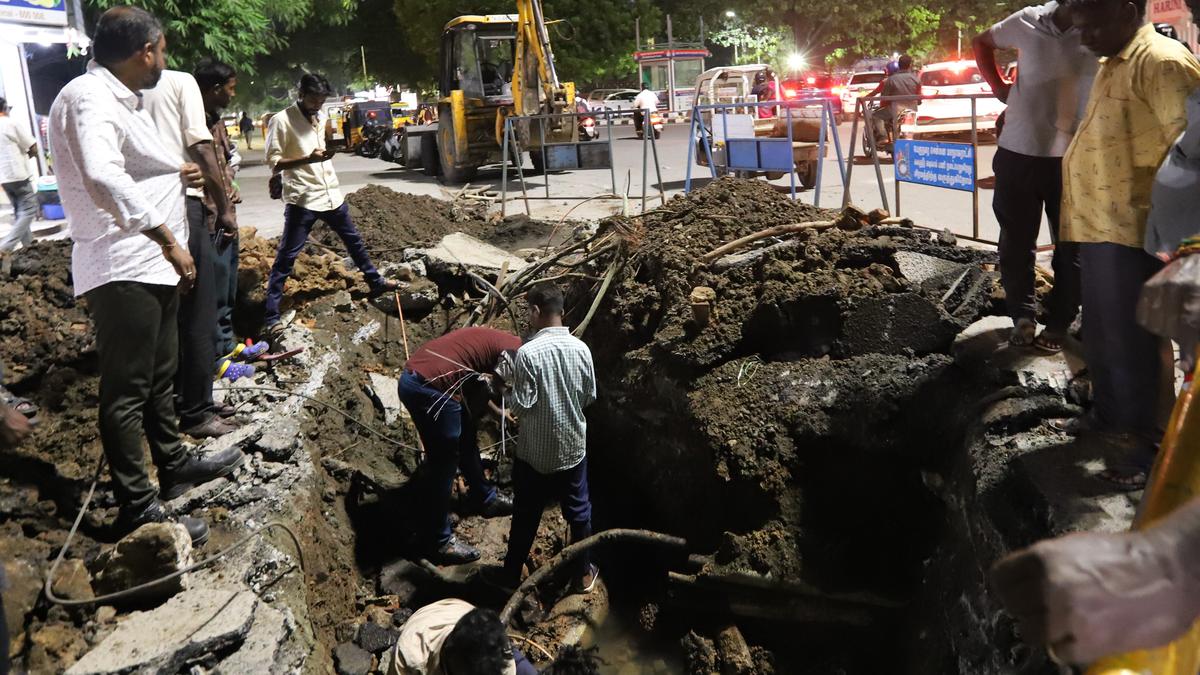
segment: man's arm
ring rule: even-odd
[[[1190,94],[1200,86],[1200,67],[1194,59],[1189,62],[1174,61],[1158,64],[1145,79],[1141,93],[1158,119],[1164,136],[1174,141],[1187,126],[1186,102]]]
[[[538,401],[538,388],[533,366],[526,352],[519,350],[515,361],[511,400],[513,408],[519,411],[525,411],[531,409]]]
[[[581,407],[585,408],[595,402],[597,395],[596,383],[593,362],[591,356],[590,351],[584,351],[585,365],[582,382],[582,386]]]
[[[265,152],[268,165],[275,173],[282,171],[294,169],[310,163],[326,161],[331,158],[333,154],[319,148],[314,150],[309,156],[296,158],[284,158],[285,132],[283,123],[273,118],[268,126],[266,147]]]
[[[973,47],[976,61],[981,75],[989,85],[996,97],[1002,102],[1007,102],[1011,89],[1012,84],[1005,80],[997,64],[995,54],[997,47],[993,35],[993,30],[989,29],[975,37],[973,41]]]
[[[233,215],[231,201],[221,177],[221,168],[216,156],[215,144],[209,141],[195,144],[188,148],[190,156],[198,164],[203,175],[205,192],[213,198],[217,211],[217,226],[228,234],[237,234],[237,225]]]

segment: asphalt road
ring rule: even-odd
[[[641,207],[643,144],[633,137],[632,126],[613,127],[615,171],[575,171],[525,177],[533,216],[556,219],[574,207],[573,217],[596,218],[621,211],[621,200],[596,200],[578,206],[578,199],[612,192],[612,175],[616,178],[618,192],[624,192],[628,180],[631,212],[636,213]],[[971,193],[907,184],[902,184],[900,213],[923,226],[949,230],[968,237],[973,234]],[[378,159],[366,159],[350,155],[338,155],[333,161],[344,191],[349,192],[373,182],[400,191],[446,198],[458,190],[458,186],[442,186],[436,179]],[[237,179],[245,202],[239,207],[239,222],[257,227],[263,236],[278,236],[282,227],[282,203],[268,199],[266,167],[262,165],[261,148],[244,152],[247,165]],[[661,166],[663,185],[668,197],[683,191],[686,176],[688,124],[669,125],[656,145]],[[874,166],[860,157],[851,173],[850,187],[852,202],[868,210],[884,205]],[[831,143],[821,182],[820,206],[840,207],[843,196],[842,175]],[[992,191],[979,190],[979,238],[994,241],[998,236],[998,227],[991,207]],[[501,170],[497,167],[482,168],[471,185],[501,189]],[[895,185],[891,163],[885,163],[879,168],[890,211],[895,212]],[[515,171],[510,171],[510,200],[507,213],[525,212]],[[979,176],[990,176],[995,146],[981,146],[979,153]],[[657,184],[651,160],[647,187],[648,209],[657,205]],[[693,188],[710,180],[707,167],[693,166]],[[838,130],[844,153],[848,151],[851,126],[847,121]],[[798,197],[812,204],[817,193],[805,190]],[[775,182],[782,190],[789,184],[786,178]],[[1049,236],[1043,233],[1043,242],[1049,244]],[[597,142],[605,142],[604,130]],[[545,199],[548,180],[550,199]]]

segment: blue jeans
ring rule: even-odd
[[[410,414],[424,444],[426,455],[422,467],[424,497],[420,502],[424,512],[418,520],[418,537],[422,545],[435,548],[447,543],[451,537],[449,514],[451,487],[456,474],[460,470],[469,489],[469,501],[484,506],[495,498],[497,489],[484,478],[474,423],[468,412],[455,400],[446,398],[444,393],[428,385],[422,377],[406,369],[399,382],[400,399]]]
[[[214,263],[214,277],[217,313],[214,335],[215,354],[218,359],[234,349],[236,342],[232,319],[237,296],[239,253],[239,237],[224,237],[220,231],[213,235],[215,252]]]
[[[559,501],[562,513],[571,530],[571,544],[586,538],[592,535],[592,516],[587,475],[587,458],[573,468],[551,474],[542,474],[521,459],[515,459],[513,469],[514,511],[511,523],[508,548],[504,563],[505,575],[515,579],[519,577],[536,537],[546,503],[553,498]],[[581,576],[589,569],[590,557],[586,550],[570,566],[576,576]]]
[[[323,221],[341,238],[355,264],[363,274],[368,285],[374,288],[384,281],[370,260],[366,247],[349,214],[348,206],[344,201],[341,206],[331,211],[315,211],[293,204],[286,204],[284,229],[269,279],[265,302],[265,322],[268,327],[280,322],[280,306],[286,281],[293,269],[295,261],[306,245],[311,229],[317,220]]]
[[[0,253],[12,251],[19,244],[28,247],[32,242],[32,233],[31,226],[38,212],[37,196],[32,184],[29,180],[1,184],[14,209],[14,221],[12,230],[0,240]]]

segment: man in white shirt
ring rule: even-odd
[[[1062,198],[1062,158],[1083,116],[1099,64],[1096,56],[1080,43],[1081,32],[1073,26],[1069,11],[1057,1],[1021,9],[974,39],[974,48],[981,75],[988,81],[996,97],[1008,104],[994,162],[996,180],[993,207],[1001,228],[999,247],[1001,277],[1014,327],[1011,344],[1034,347],[1052,353],[1060,350],[1068,329],[1078,313],[1081,297],[1078,247],[1071,242],[1058,242],[1060,209]],[[1046,299],[1047,327],[1036,338],[1035,251],[1044,210],[1048,220],[1052,239],[1057,244],[1053,259],[1055,278],[1053,293]],[[1017,49],[1019,78],[1013,83],[1005,81],[994,59],[997,49]]]
[[[116,7],[102,14],[93,33],[93,62],[61,91],[50,110],[49,137],[61,196],[73,242],[72,267],[75,295],[85,297],[95,325],[100,368],[99,421],[101,440],[120,510],[116,529],[124,531],[169,518],[145,467],[143,441],[148,443],[165,500],[178,496],[197,484],[231,473],[243,459],[237,450],[204,458],[188,456],[180,441],[173,402],[173,381],[178,353],[177,313],[180,289],[188,290],[197,273],[186,247],[187,236],[180,163],[162,144],[152,121],[142,107],[139,90],[156,84],[165,65],[166,42],[159,21],[140,8]],[[203,520],[180,517],[196,545],[207,541],[208,529]]]
[[[16,123],[8,114],[9,108],[5,99],[0,96],[0,183],[14,208],[14,220],[12,229],[0,241],[0,274],[7,277],[11,272],[11,253],[18,245],[29,246],[32,242],[31,226],[37,212],[36,194],[30,180],[31,176],[28,160],[36,154],[36,144],[28,129],[24,125]]]
[[[269,342],[277,348],[281,342],[280,305],[286,280],[292,271],[296,259],[305,246],[312,227],[318,219],[330,226],[341,239],[375,296],[395,290],[399,284],[383,278],[371,262],[366,247],[351,218],[331,162],[334,153],[326,149],[326,120],[321,108],[333,90],[324,75],[309,73],[300,77],[297,103],[273,116],[268,126],[265,151],[267,163],[273,173],[282,173],[282,198],[285,204],[283,233],[267,286],[265,323]]]
[[[188,228],[188,249],[197,268],[197,275],[190,292],[181,298],[179,312],[180,351],[175,386],[180,424],[183,433],[196,438],[218,437],[235,430],[237,426],[219,416],[213,398],[213,372],[217,357],[213,337],[217,321],[214,230],[237,232],[237,228],[214,149],[213,138],[209,130],[200,88],[192,74],[166,69],[155,87],[143,91],[143,106],[154,122],[163,144],[180,164],[195,161],[200,167],[205,183],[205,189],[189,188],[186,193],[186,212]],[[218,214],[213,231],[209,229],[204,211],[203,198],[207,190],[217,195]]]
[[[643,130],[646,117],[658,108],[659,102],[658,96],[654,91],[650,89],[648,83],[643,83],[641,91],[635,98],[633,104],[634,114],[635,132],[641,134]]]
[[[538,671],[511,643],[497,613],[489,609],[476,607],[463,600],[450,598],[435,602],[418,609],[402,626],[397,642],[392,649],[394,658],[386,675],[536,675]]]

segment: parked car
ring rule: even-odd
[[[882,71],[865,71],[851,74],[848,80],[841,88],[840,99],[844,115],[855,115],[858,99],[872,92],[886,77],[886,73]]]
[[[800,76],[782,80],[780,84],[781,88],[779,96],[781,100],[802,100],[811,101],[824,99],[829,101],[837,123],[841,123],[842,111],[842,102],[840,96],[840,86],[834,76],[828,73],[820,72],[811,72]],[[804,107],[820,107],[815,105],[805,105]]]
[[[588,93],[587,104],[592,111],[608,110],[627,110],[632,108],[634,100],[639,92],[633,89],[598,89]]]
[[[919,74],[923,96],[946,95],[986,94],[975,101],[977,132],[994,136],[996,120],[1006,106],[993,96],[991,88],[984,79],[974,59],[931,64],[922,69]],[[901,128],[902,135],[909,137],[922,137],[965,134],[970,132],[972,127],[971,111],[972,105],[969,99],[921,100],[914,119],[905,120]]]

